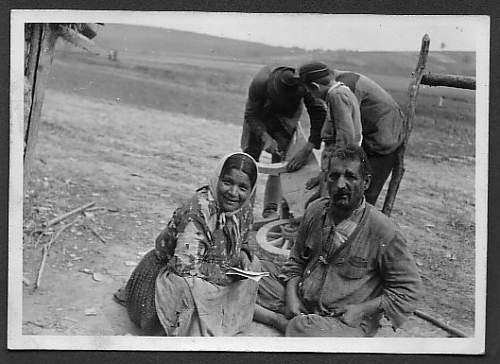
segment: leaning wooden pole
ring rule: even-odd
[[[393,169],[382,212],[388,216],[390,216],[399,187],[405,171],[404,164],[404,156],[406,148],[413,126],[413,121],[415,114],[416,102],[419,88],[427,60],[429,50],[430,40],[428,34],[425,34],[422,40],[419,58],[415,71],[410,74],[410,84],[408,89],[409,97],[409,102],[403,126],[404,133],[404,139],[402,144],[398,151],[397,159]]]
[[[424,312],[419,310],[415,310],[414,315],[430,323],[451,334],[452,336],[457,337],[467,337],[467,335],[462,331],[445,323],[430,315]]]
[[[43,23],[45,24],[26,24],[25,29],[25,68],[24,72],[25,76],[24,95],[24,186],[26,187],[29,179],[34,151],[38,136],[38,132],[40,123],[40,118],[46,86],[55,52],[55,45],[59,35],[57,30],[53,24]]]

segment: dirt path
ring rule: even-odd
[[[240,127],[230,124],[114,103],[107,103],[48,90],[46,98],[40,135],[31,183],[25,199],[24,276],[26,280],[23,299],[23,334],[102,335],[140,335],[128,320],[125,310],[112,300],[112,293],[123,284],[142,255],[153,247],[153,240],[169,219],[177,203],[205,182],[220,157],[239,148]],[[474,166],[448,163],[438,165],[428,160],[409,160],[405,179],[393,215],[407,235],[410,248],[415,255],[428,290],[421,307],[472,334],[474,305],[473,299],[474,285]],[[73,226],[65,231],[51,250],[40,288],[35,292],[32,287],[41,260],[41,250],[27,235],[34,227],[51,218],[91,201],[104,209],[76,217]],[[405,336],[447,336],[443,331],[413,317],[400,335]],[[271,336],[277,333],[256,324],[248,335]],[[94,235],[89,226],[105,238],[105,244]],[[258,196],[262,196],[264,178],[259,181]],[[385,335],[392,335],[390,328],[384,328]],[[260,198],[255,211],[261,211]],[[91,273],[97,273],[97,281]]]

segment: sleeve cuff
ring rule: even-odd
[[[399,328],[407,321],[408,317],[412,312],[405,313],[399,312],[390,301],[386,295],[382,296],[382,301],[380,306],[383,311],[384,316],[386,316],[390,321],[392,325],[393,331]]]

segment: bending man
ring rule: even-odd
[[[371,186],[366,192],[366,198],[369,203],[375,204],[380,193],[396,161],[398,149],[402,145],[404,137],[403,128],[404,115],[395,100],[380,86],[366,76],[356,73],[329,69],[326,64],[319,62],[304,64],[299,71],[303,81],[314,87],[314,83],[319,84],[325,81],[325,78],[339,82],[349,87],[356,97],[359,103],[363,137],[362,144],[373,171]],[[345,134],[345,130],[339,130],[340,134]]]
[[[306,163],[313,148],[319,149],[321,143],[320,134],[326,112],[324,105],[321,101],[312,97],[300,83],[294,69],[289,67],[279,67],[272,69],[266,66],[257,73],[249,86],[248,97],[246,104],[241,142],[241,149],[258,161],[263,150],[271,154],[273,163],[282,161],[284,157],[303,111],[304,104],[309,115],[310,123],[310,135],[307,144],[292,157],[288,164],[288,169],[292,171],[299,169]],[[281,195],[279,176],[269,176],[265,188],[263,217],[270,217],[276,214]]]

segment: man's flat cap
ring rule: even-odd
[[[299,69],[299,75],[302,82],[306,83],[313,82],[326,76],[330,74],[330,70],[327,65],[321,62],[310,62],[302,65]]]

